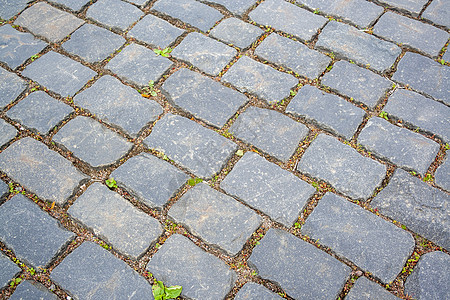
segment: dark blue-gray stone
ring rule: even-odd
[[[209,178],[220,171],[224,165],[237,149],[237,145],[219,134],[183,117],[171,114],[167,114],[164,118],[157,122],[153,128],[152,132],[144,141],[149,147],[163,152],[171,159],[180,164],[196,175],[205,178]]]
[[[447,158],[447,159],[442,165],[438,167],[435,173],[435,183],[446,190],[450,191],[450,162],[449,164],[450,159]]]
[[[249,13],[249,18],[259,24],[273,27],[274,29],[283,31],[301,39],[301,40],[308,41],[312,39],[328,20],[321,16],[309,12],[291,3],[281,0],[267,0],[262,3],[254,10]]]
[[[28,8],[15,20],[14,25],[18,25],[26,28],[34,34],[45,38],[51,42],[56,43],[60,41],[79,27],[84,23],[84,20],[78,18],[71,14],[55,8],[44,2],[39,2]]]
[[[116,179],[118,185],[127,189],[131,194],[135,195],[148,206],[162,208],[166,203],[187,180],[189,176],[163,160],[146,153],[142,153],[139,155],[131,158],[121,166],[114,171],[110,176]]]
[[[96,72],[71,59],[56,52],[50,51],[26,67],[22,74],[23,76],[28,77],[42,85],[64,97],[68,95],[71,96],[81,89],[88,81],[97,74]]]
[[[8,185],[4,182],[0,180],[0,198],[2,198],[9,190],[9,189]]]
[[[231,67],[222,78],[222,81],[229,83],[236,87],[239,91],[253,94],[269,103],[274,103],[280,101],[289,95],[290,89],[294,87],[299,81],[294,77],[276,70],[267,65],[255,61],[247,56],[243,56],[234,64]]]
[[[229,131],[236,137],[251,145],[255,146],[265,152],[285,162],[293,155],[299,144],[307,135],[310,130],[304,125],[295,121],[284,115],[273,110],[263,109],[251,106],[246,109],[237,119],[230,128]]]
[[[298,299],[335,299],[339,294],[351,272],[350,268],[336,259],[312,245],[282,230],[271,228],[253,251],[249,259],[249,263],[256,267],[259,277],[277,282],[287,293],[291,297]]]
[[[73,111],[71,107],[53,98],[43,91],[37,91],[32,93],[10,109],[7,113],[8,117],[19,122],[20,123],[25,126],[36,130],[42,134],[46,134]]]
[[[422,13],[422,17],[430,20],[434,23],[445,26],[450,29],[450,17],[449,19],[450,3],[446,0],[434,0],[427,8],[423,14]]]
[[[358,137],[358,142],[362,145],[369,151],[381,158],[388,160],[400,167],[416,170],[421,174],[424,174],[434,160],[440,148],[439,144],[430,139],[426,138],[419,134],[404,128],[398,127],[381,118],[375,117],[370,119]]]
[[[380,186],[386,174],[386,167],[372,159],[360,155],[356,150],[349,146],[343,144],[333,137],[321,133],[312,143],[308,148],[302,157],[297,167],[298,171],[323,180],[328,182],[336,188],[340,192],[354,199],[366,199],[371,196],[376,187]]]
[[[78,117],[70,121],[55,135],[53,139],[64,146],[77,157],[95,167],[99,167],[112,164],[127,153],[133,145],[118,134],[108,129],[96,121],[90,118],[82,116]]]
[[[87,189],[75,202],[67,211],[70,215],[93,231],[96,235],[100,236],[111,243],[113,247],[122,253],[134,259],[136,259],[142,255],[158,237],[162,232],[162,226],[156,219],[139,210],[118,194],[110,190],[106,186],[96,182]]]
[[[75,235],[75,234],[62,228],[58,222],[43,211],[34,202],[20,194],[19,194],[0,206],[0,240],[6,244],[15,254],[19,259],[35,267],[46,267],[51,261],[68,243]]]
[[[350,291],[347,295],[345,299],[348,300],[399,300],[399,298],[390,293],[385,289],[376,283],[367,279],[366,277],[360,277],[355,283]]]
[[[229,44],[232,44],[240,48],[246,48],[250,46],[255,40],[265,32],[260,28],[236,18],[232,17],[224,20],[211,30],[210,35]]]
[[[288,227],[290,227],[297,219],[301,210],[315,191],[313,187],[300,179],[291,173],[266,160],[255,153],[247,152],[238,162],[232,170],[221,183],[221,188],[228,193],[241,199],[249,205],[259,210],[268,215],[275,221],[279,222]]]
[[[7,71],[0,67],[0,111],[7,105],[12,102],[27,88],[27,84],[25,80],[21,79],[20,77],[13,73]]]
[[[283,67],[290,69],[298,74],[311,79],[316,78],[325,70],[331,61],[329,57],[317,51],[310,49],[303,44],[281,36],[277,34],[273,33],[265,39],[255,50],[255,54],[273,63],[281,65]]]
[[[59,4],[70,9],[74,11],[78,11],[89,2],[91,2],[88,0],[51,0],[51,2]]]
[[[327,193],[320,201],[318,205],[308,217],[301,229],[302,234],[309,236],[323,245],[332,249],[337,255],[345,257],[362,269],[369,272],[386,283],[393,281],[401,271],[404,265],[414,249],[415,241],[411,234],[388,222],[361,207],[331,193]]]
[[[12,295],[9,299],[12,300],[21,300],[26,299],[31,300],[33,299],[38,300],[56,300],[59,298],[54,294],[52,293],[41,284],[34,281],[29,280],[25,280],[17,287]]]
[[[183,287],[181,295],[190,299],[223,299],[233,286],[237,278],[236,273],[231,268],[218,258],[210,254],[203,251],[187,238],[178,234],[174,234],[165,242],[160,250],[151,258],[147,268],[157,279],[163,281],[166,286],[179,285]]]
[[[393,84],[391,81],[357,65],[349,63],[345,61],[338,61],[333,66],[333,68],[330,72],[326,73],[322,79],[322,84],[329,87],[333,90],[339,93],[354,99],[354,101],[363,103],[373,109],[378,104],[381,99],[385,97],[387,91],[391,88]]]
[[[75,104],[85,108],[107,123],[118,126],[127,132],[134,136],[147,124],[156,120],[159,115],[163,113],[163,109],[157,102],[144,98],[134,89],[128,86],[124,85],[118,80],[111,76],[107,75],[102,77],[98,80],[89,88],[76,95],[74,99]]]
[[[0,119],[0,147],[7,143],[8,142],[16,136],[17,132],[17,131],[14,126],[11,125],[4,120],[2,119]]]
[[[148,282],[123,261],[120,260],[99,245],[91,242],[86,241],[65,258],[52,272],[50,276],[52,280],[76,299],[153,299],[151,287]]]
[[[230,88],[226,87],[215,81],[185,68],[182,68],[167,79],[161,88],[168,93],[167,98],[175,106],[187,111],[196,117],[216,127],[220,128],[235,114],[238,109],[248,102],[248,98],[244,95]]]
[[[0,3],[0,18],[4,19],[5,20],[11,19],[13,16],[17,14],[25,8],[30,0],[1,0]]]
[[[86,14],[87,17],[92,19],[109,27],[118,29],[124,31],[133,23],[139,19],[144,13],[139,9],[133,5],[119,0],[100,0],[90,6]]]
[[[365,111],[357,107],[336,95],[324,92],[313,86],[307,85],[302,87],[296,96],[292,100],[286,108],[286,112],[304,118],[308,121],[324,129],[333,133],[344,137],[345,139],[350,140],[365,117]]]
[[[199,2],[192,0],[158,0],[152,7],[152,9],[165,14],[171,17],[178,19],[199,29],[205,32],[209,30],[218,21],[224,16],[217,10]]]
[[[231,1],[227,0],[208,0],[205,2],[209,2],[218,4],[222,5],[234,14],[241,15],[257,2],[257,0],[235,0]]]
[[[79,171],[67,160],[57,153],[50,150],[43,144],[29,137],[25,137],[15,142],[0,154],[0,169],[4,172],[13,180],[18,182],[30,191],[47,200],[54,201],[60,205],[64,204],[68,197],[70,197],[81,181],[89,178]]]
[[[352,60],[360,64],[380,72],[388,70],[393,64],[402,51],[396,44],[384,41],[344,23],[331,21],[323,29],[315,46],[319,49],[323,49],[334,53],[336,57],[348,60]]]
[[[200,183],[186,193],[172,206],[168,212],[168,216],[174,219],[176,223],[181,223],[187,227],[193,234],[200,237],[207,243],[218,247],[224,250],[230,255],[236,255],[242,248],[248,239],[257,228],[261,225],[262,219],[254,211],[238,202],[234,199],[213,189],[204,183]]]
[[[235,300],[249,300],[253,299],[266,300],[282,300],[283,298],[266,288],[261,285],[252,282],[248,282],[242,287],[236,295]]]
[[[9,281],[14,277],[21,271],[21,268],[13,262],[6,256],[4,254],[0,252],[0,289],[6,286]]]
[[[428,1],[426,0],[383,0],[379,2],[385,3],[396,8],[398,8],[401,10],[408,11],[417,14],[421,11],[423,7]]]

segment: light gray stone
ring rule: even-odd
[[[9,299],[12,300],[34,299],[37,300],[56,300],[59,298],[54,294],[52,293],[41,284],[30,280],[25,280],[17,287],[12,295]]]
[[[3,0],[1,1],[0,2],[0,18],[6,20],[10,19],[24,9],[27,5],[29,1],[30,0]]]
[[[258,284],[252,282],[248,282],[242,287],[236,295],[235,300],[248,300],[252,299],[269,300],[282,300],[283,298],[264,287]]]
[[[14,126],[11,125],[2,119],[0,119],[0,147],[7,143],[8,142],[16,136],[17,132],[17,131]]]
[[[0,180],[0,198],[1,198],[8,193],[9,189],[8,185],[4,182]]]
[[[123,1],[117,0],[99,0],[90,6],[86,14],[87,17],[112,28],[118,29],[124,31],[133,23],[139,19],[144,14],[141,10],[134,6],[130,4]]]
[[[229,44],[232,44],[242,49],[248,47],[260,36],[265,32],[260,28],[236,18],[232,17],[224,20],[211,30],[210,35]]]
[[[362,277],[357,280],[352,288],[345,298],[347,300],[399,300],[399,298],[390,293],[379,285],[371,281],[364,277]]]
[[[446,51],[442,58],[443,59],[448,62],[450,62],[450,51]]]
[[[10,280],[18,274],[21,270],[21,268],[13,262],[6,256],[2,253],[0,251],[0,288],[2,288],[6,286]]]
[[[450,4],[448,1],[444,0],[434,0],[427,8],[423,14],[422,13],[422,17],[430,20],[434,23],[445,26],[450,29],[450,14],[449,16],[450,8]]]
[[[256,0],[235,0],[231,1],[227,0],[205,0],[208,2],[214,3],[222,5],[234,14],[241,15],[257,2]]]
[[[0,67],[0,111],[7,105],[12,102],[27,88],[27,84],[25,80],[21,79],[20,77],[13,73],[7,71]]]
[[[401,10],[410,12],[417,14],[421,11],[423,7],[428,1],[426,0],[383,0],[379,2],[385,3]]]
[[[449,164],[450,159],[447,158],[447,159],[442,165],[438,167],[435,173],[435,183],[446,190],[450,191],[450,162]]]
[[[91,2],[88,0],[51,0],[51,2],[58,4],[59,4],[70,9],[74,11],[78,11],[82,8],[89,2]]]

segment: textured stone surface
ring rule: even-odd
[[[182,292],[182,296],[194,299],[223,299],[227,293],[231,290],[237,277],[234,271],[227,265],[216,257],[202,250],[184,236],[178,234],[174,234],[166,241],[162,247],[151,259],[146,269],[153,274],[159,280],[163,281],[166,286],[179,285],[183,287]]]
[[[30,280],[25,280],[17,287],[13,294],[9,299],[11,300],[34,299],[56,300],[59,298],[54,294],[52,293],[41,284]]]
[[[236,0],[232,1],[226,0],[207,0],[207,2],[215,3],[218,4],[222,5],[234,14],[241,15],[245,12],[253,5],[258,1],[254,0]]]
[[[43,144],[29,137],[25,137],[15,142],[0,154],[0,169],[13,179],[21,184],[27,189],[41,197],[50,201],[54,201],[58,204],[62,205],[73,192],[82,180],[87,178],[87,176],[78,171],[70,162],[55,152],[51,151]]]
[[[399,9],[404,10],[418,14],[426,3],[429,1],[425,0],[412,0],[414,1],[408,0],[383,0],[380,2],[382,2]]]
[[[448,1],[444,0],[434,0],[427,8],[423,14],[422,13],[422,17],[431,20],[432,22],[437,24],[447,26],[445,27],[450,28],[450,18],[449,14],[450,8],[450,4]]]
[[[442,58],[445,60],[445,61],[450,62],[450,51],[446,51]]]
[[[313,246],[294,236],[284,231],[277,229],[269,229],[265,236],[255,248],[249,258],[249,262],[256,267],[259,276],[277,282],[286,291],[288,295],[296,299],[333,299],[337,297],[344,285],[351,271],[349,267]]]
[[[269,162],[255,153],[248,152],[241,158],[232,170],[221,183],[221,188],[230,194],[240,198],[249,205],[257,209],[270,216],[274,220],[283,224],[289,227],[296,221],[300,212],[315,191],[313,187],[309,185],[292,174]]]
[[[21,268],[13,262],[6,256],[2,253],[0,253],[0,289],[6,286],[9,281],[17,274],[21,271]]]
[[[387,187],[382,190],[371,202],[372,207],[377,209],[380,213],[400,222],[405,225],[411,230],[438,244],[448,250],[450,249],[450,242],[448,238],[450,230],[450,223],[448,217],[449,212],[448,203],[450,199],[449,195],[435,188],[431,187],[417,178],[412,176],[404,170],[397,169],[394,175],[391,179]]]
[[[17,132],[17,130],[11,125],[2,119],[0,119],[0,147],[7,143],[8,142],[16,136]]]
[[[74,11],[78,11],[82,9],[81,8],[89,2],[89,0],[51,0],[51,2],[59,4],[70,9]]]
[[[247,56],[243,56],[228,70],[222,78],[222,81],[232,84],[235,87],[242,92],[247,92],[255,95],[270,103],[278,102],[289,95],[289,91],[297,84],[297,79],[294,77],[276,70],[268,66],[253,60]]]
[[[320,35],[316,44],[316,48],[330,51],[334,53],[336,57],[354,61],[359,64],[365,65],[377,71],[381,72],[385,71],[391,67],[402,51],[399,47],[392,43],[381,40],[375,37],[346,24],[333,21],[327,24]]]
[[[8,193],[9,189],[8,185],[5,182],[1,181],[0,182],[0,198],[1,198]]]
[[[232,44],[240,48],[246,48],[250,46],[255,40],[265,32],[258,27],[242,21],[242,20],[235,18],[229,18],[224,20],[211,30],[210,35],[227,43]]]
[[[437,185],[449,191],[450,191],[450,162],[449,164],[450,159],[447,158],[447,159],[442,165],[438,167],[435,173],[435,181]]]
[[[46,267],[50,262],[75,235],[75,234],[60,227],[58,221],[54,219],[44,212],[34,203],[29,199],[20,194],[0,206],[0,239],[12,250],[19,259],[35,267]]]
[[[369,300],[373,299],[382,300],[396,300],[401,299],[390,293],[379,285],[371,281],[364,277],[362,277],[357,280],[352,288],[345,298],[347,300]]]
[[[22,79],[15,74],[7,71],[0,67],[0,110],[2,110],[4,106],[14,101],[27,87],[27,83]]]
[[[29,1],[30,0],[4,0],[0,1],[0,18],[7,20],[13,17],[13,16],[17,14],[24,9]]]
[[[287,161],[294,153],[297,148],[300,141],[305,138],[309,131],[305,125],[295,121],[284,115],[275,111],[271,110],[254,107],[248,107],[245,112],[240,115],[230,128],[229,131],[237,138],[257,147],[263,151],[283,161]]]
[[[100,0],[90,6],[86,14],[87,17],[92,19],[109,27],[115,28],[123,31],[127,29],[130,25],[139,19],[144,13],[136,7],[130,4],[123,1],[117,0]]]
[[[358,137],[358,142],[364,146],[367,150],[384,159],[386,159],[401,167],[415,170],[422,174],[426,172],[428,168],[434,160],[440,148],[438,144],[432,140],[424,137],[419,134],[404,128],[398,127],[381,118],[374,117],[370,119]]]
[[[261,285],[252,282],[248,282],[242,287],[236,295],[235,300],[248,300],[252,299],[269,300],[279,300],[283,299],[278,295],[269,290]]]

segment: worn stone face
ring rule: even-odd
[[[25,280],[17,287],[13,294],[9,299],[13,300],[32,299],[41,299],[56,300],[59,298],[54,294],[52,293],[41,284],[30,280]]]
[[[435,181],[437,185],[443,188],[448,191],[450,191],[450,165],[448,157],[447,160],[439,167],[437,169],[435,173]]]
[[[0,181],[0,199],[5,195],[8,193],[9,189],[8,185],[2,181]]]
[[[16,136],[17,132],[17,130],[11,125],[2,119],[0,119],[0,147],[7,143],[8,142]]]
[[[228,44],[232,44],[240,48],[246,48],[250,46],[256,39],[264,33],[262,29],[236,18],[229,18],[224,20],[211,30],[210,35],[227,43]]]
[[[241,15],[245,12],[253,5],[258,1],[254,0],[236,0],[232,1],[226,0],[208,0],[208,2],[215,3],[222,5],[234,14]]]
[[[259,299],[266,299],[279,300],[283,299],[278,295],[272,292],[266,288],[261,285],[252,282],[248,282],[242,287],[236,295],[235,299],[238,300]]]
[[[123,1],[117,0],[99,0],[90,6],[86,14],[87,17],[92,19],[109,27],[118,29],[124,31],[133,23],[139,19],[143,14],[141,10],[134,6],[130,4]],[[118,17],[118,13],[120,14]]]
[[[21,79],[20,77],[13,73],[7,71],[0,67],[0,111],[7,105],[12,102],[27,88],[27,84],[25,80]]]
[[[7,286],[7,285],[13,277],[21,271],[21,268],[12,261],[6,256],[2,253],[0,253],[0,288]]]
[[[346,297],[346,299],[351,300],[368,300],[372,299],[387,300],[396,300],[401,299],[390,293],[379,285],[369,280],[365,277],[360,277],[356,282]]]
[[[74,11],[78,11],[82,9],[81,8],[89,2],[89,0],[52,0],[50,1],[64,6]]]
[[[0,2],[0,18],[7,20],[11,19],[13,16],[17,14],[24,9],[27,5],[29,1],[30,0],[4,0]]]
[[[393,7],[401,10],[405,10],[418,14],[426,3],[427,3],[427,0],[419,0],[415,1],[407,0],[384,0],[380,1],[383,2]]]
[[[445,26],[450,29],[450,20],[448,16],[448,13],[450,9],[449,2],[445,0],[435,0],[430,4],[422,15],[422,17],[430,20],[434,23]]]

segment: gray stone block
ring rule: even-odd
[[[431,187],[417,178],[412,176],[403,170],[397,169],[388,186],[381,191],[371,202],[372,207],[377,209],[380,213],[389,217],[405,225],[413,231],[438,244],[448,250],[450,249],[450,242],[448,238],[450,231],[450,223],[448,219],[449,209],[447,204],[450,199],[450,196],[446,193]]]
[[[78,11],[86,5],[89,1],[90,0],[51,0],[51,2],[58,4],[59,4],[70,9],[74,11]]]
[[[123,84],[112,76],[107,75],[102,77],[98,80],[89,88],[76,95],[74,99],[75,104],[85,108],[107,123],[118,126],[135,137],[141,129],[147,124],[156,120],[163,111],[162,107],[156,102],[143,98],[137,91],[130,87]]]
[[[39,300],[39,299],[52,300],[56,300],[59,298],[54,294],[52,293],[41,284],[30,280],[25,280],[17,287],[12,295],[9,299],[12,300],[34,299]]]
[[[200,183],[181,197],[169,210],[168,215],[175,220],[176,223],[181,223],[187,227],[192,233],[203,239],[206,243],[214,245],[224,250],[230,255],[235,255],[239,253],[247,240],[257,228],[261,225],[262,219],[253,211],[232,198],[211,188],[207,184]]]
[[[129,142],[114,132],[106,128],[98,122],[90,118],[82,116],[79,116],[65,125],[53,138],[56,142],[60,143],[70,151],[77,157],[95,167],[101,167],[113,163],[126,154],[131,148],[133,144]]]
[[[401,49],[395,44],[381,40],[372,35],[366,33],[346,24],[333,21],[327,24],[320,35],[318,41],[315,46],[319,49],[323,49],[334,53],[336,57],[348,60],[352,60],[359,64],[367,66],[379,72],[384,72],[390,68],[401,53]]]
[[[304,125],[295,121],[284,115],[273,110],[263,109],[251,106],[243,113],[238,117],[229,130],[235,137],[257,147],[263,151],[285,162],[293,155],[299,144],[307,135],[310,130]]]
[[[193,0],[158,0],[152,7],[152,9],[170,16],[174,18],[178,19],[199,29],[205,32],[209,30],[216,22],[220,20],[223,16],[219,11],[213,8],[206,5]]]
[[[422,17],[430,20],[434,23],[445,26],[450,29],[450,19],[448,13],[450,10],[450,4],[448,1],[444,0],[434,0],[427,8],[422,15]]]
[[[311,79],[316,78],[325,70],[331,61],[329,57],[317,51],[310,49],[303,44],[273,33],[269,36],[256,48],[255,53],[257,55],[264,59],[276,64],[281,65],[282,67],[290,69],[298,74]]]
[[[398,127],[381,118],[374,117],[370,119],[358,137],[358,143],[362,144],[365,148],[381,158],[385,159],[401,167],[418,171],[420,174],[424,174],[434,160],[440,148],[439,144],[430,139],[428,139],[417,133],[411,131],[407,129]]]
[[[258,284],[252,282],[248,282],[242,287],[236,295],[235,300],[247,300],[251,299],[270,300],[282,300],[283,298],[264,287]]]
[[[357,65],[349,63],[345,61],[338,61],[333,66],[333,68],[330,72],[326,73],[322,79],[322,84],[329,87],[339,93],[354,99],[354,101],[363,103],[372,109],[378,104],[381,99],[385,96],[387,91],[392,87],[393,83],[389,80],[374,73],[366,69],[357,66]]]
[[[386,167],[379,163],[369,158],[362,156],[355,149],[341,143],[337,139],[321,133],[312,143],[308,148],[302,157],[297,167],[298,171],[323,180],[327,181],[342,193],[354,199],[366,199],[371,196],[376,187],[380,186],[386,174]]]
[[[137,44],[131,44],[123,49],[120,53],[111,60],[105,67],[115,73],[124,80],[128,81],[131,83],[142,86],[147,86],[150,80],[158,81],[162,76],[172,66],[172,62],[168,59],[164,57],[156,55],[153,51]]]
[[[300,212],[306,204],[309,199],[315,192],[314,188],[287,171],[282,169],[276,165],[269,162],[255,153],[247,152],[238,162],[232,170],[222,182],[220,187],[228,193],[241,199],[251,206],[270,216],[274,220],[288,227],[292,226],[297,219]]]
[[[124,187],[131,193],[135,195],[148,206],[162,208],[166,203],[190,177],[168,163],[149,154],[142,153],[139,155],[131,158],[125,163],[114,171],[110,176],[116,179],[119,186]]]
[[[118,194],[110,190],[105,186],[99,183],[93,183],[75,202],[69,209],[68,213],[73,217],[93,231],[97,235],[103,237],[112,244],[113,247],[122,253],[134,259],[140,257],[161,234],[163,230],[161,225],[157,220],[134,207],[133,205]]]
[[[333,133],[341,136],[348,140],[352,138],[365,116],[365,111],[357,107],[338,96],[324,92],[313,86],[306,85],[300,89],[299,93],[294,97],[287,107],[286,112],[304,118],[309,122],[311,122],[324,129]]]
[[[9,189],[8,185],[4,182],[0,180],[0,198],[1,198],[8,193]]]
[[[11,125],[2,119],[0,119],[0,147],[7,143],[8,142],[16,136],[17,132],[17,131],[14,126]]]
[[[151,287],[148,282],[124,262],[120,260],[104,249],[100,245],[86,241],[65,258],[52,272],[50,276],[53,281],[69,293],[73,298],[78,299],[152,299],[152,292]]]
[[[379,285],[371,281],[364,277],[362,277],[357,280],[352,288],[345,298],[347,300],[397,300],[401,298],[399,298],[390,293]]]
[[[209,78],[184,68],[182,68],[167,79],[164,83],[162,87],[167,93],[167,98],[175,106],[187,111],[207,123],[216,127],[220,128],[235,114],[238,109],[248,102],[248,98],[244,95]]]
[[[450,62],[450,51],[446,51],[442,58],[443,59],[448,62]]]
[[[204,72],[211,75],[218,75],[233,58],[238,53],[235,49],[213,39],[196,32],[192,32],[186,36],[180,44],[175,48],[171,54],[174,57],[187,62],[197,67]]]
[[[407,0],[383,0],[379,2],[385,3],[401,10],[404,10],[417,14],[421,11],[423,7],[428,1],[426,0],[413,0],[415,1]]]
[[[0,111],[7,105],[12,102],[27,88],[27,84],[25,80],[21,79],[20,77],[13,73],[7,71],[0,67]]]
[[[0,3],[0,18],[6,20],[10,19],[24,9],[27,5],[29,1],[30,0],[2,0]]]
[[[291,297],[298,299],[335,299],[339,294],[351,272],[350,268],[336,259],[306,242],[284,231],[271,228],[253,251],[249,259],[249,263],[255,266],[260,277],[277,282],[287,293]]]
[[[128,2],[133,3],[139,6],[143,6],[151,0],[128,0]]]
[[[260,36],[265,32],[260,28],[236,18],[232,17],[224,20],[211,30],[210,35],[227,43],[228,44],[232,44],[242,49],[248,47]]]
[[[30,191],[47,200],[54,201],[60,205],[64,204],[68,197],[70,197],[81,181],[89,178],[79,171],[67,160],[55,152],[51,151],[43,144],[29,137],[25,137],[15,142],[0,154],[0,169],[8,175],[12,179],[18,182]]]
[[[442,165],[438,167],[435,173],[435,183],[446,190],[450,191],[450,162],[449,164],[450,159],[447,158],[447,159]]]
[[[36,130],[42,134],[46,134],[73,111],[71,107],[51,97],[46,93],[42,91],[37,91],[32,93],[10,109],[7,113],[8,117],[19,122],[20,123],[25,126]]]
[[[415,241],[411,234],[386,221],[361,207],[331,193],[327,193],[320,201],[318,205],[308,217],[301,229],[302,234],[309,236],[320,243],[332,249],[335,253],[348,259],[364,270],[368,271],[385,283],[391,283],[401,271],[404,265],[414,249]]]
[[[157,279],[163,281],[166,286],[179,285],[183,287],[181,295],[191,299],[223,299],[233,286],[237,278],[236,274],[229,266],[213,255],[203,251],[187,238],[178,234],[174,234],[164,243],[162,247],[151,259],[146,269],[153,274]]]
[[[0,289],[4,287],[9,283],[12,278],[16,276],[21,270],[21,268],[13,262],[6,256],[2,253],[0,251]]]
[[[109,27],[117,29],[124,31],[132,24],[137,21],[140,17],[144,15],[142,11],[135,6],[120,0],[99,0],[90,6],[86,14],[87,17],[92,19]]]
[[[196,123],[180,116],[168,114],[154,126],[152,132],[144,141],[149,147],[163,152],[171,159],[179,163],[193,173],[203,178],[209,178],[218,173],[223,166],[231,156],[237,150],[237,145],[217,133],[207,129]]]
[[[24,27],[31,31],[35,35],[44,37],[51,42],[56,43],[60,41],[79,27],[85,22],[71,14],[55,8],[44,2],[38,2],[26,10],[15,20],[14,24]]]
[[[327,19],[321,16],[313,14],[295,5],[282,0],[267,0],[262,3],[254,10],[249,14],[249,18],[259,24],[273,27],[274,29],[283,31],[305,41],[311,40],[317,33],[319,29],[323,27],[327,21]]]
[[[239,91],[253,94],[269,103],[274,103],[280,101],[289,95],[289,92],[299,81],[294,77],[276,70],[266,65],[255,61],[247,56],[243,56],[228,70],[222,78],[222,81],[229,83],[236,87]]]
[[[234,14],[239,15],[241,15],[257,2],[256,0],[236,0],[232,1],[226,0],[207,0],[207,2],[215,3],[218,4],[222,5]]]
[[[60,227],[58,222],[43,211],[34,203],[29,199],[20,194],[0,206],[0,239],[12,250],[19,259],[36,268],[40,267],[45,268],[57,254],[58,255],[62,248],[66,246],[73,237],[74,239],[75,234]]]
[[[450,298],[450,292],[448,288],[448,283],[450,280],[450,258],[448,254],[440,251],[436,251],[423,255],[420,259],[413,272],[408,278],[405,285],[405,292],[411,296],[418,300],[433,299],[446,299]]]

